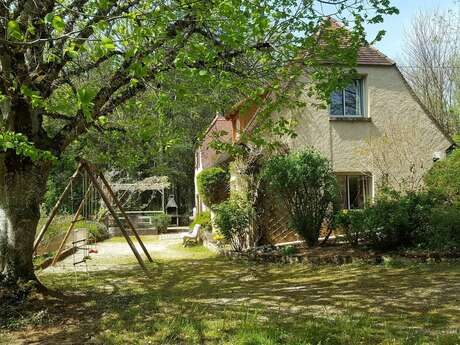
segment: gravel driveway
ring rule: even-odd
[[[59,262],[54,266],[46,267],[46,272],[93,271],[108,269],[112,269],[118,267],[126,267],[126,265],[132,265],[136,260],[134,255],[130,247],[124,238],[120,237],[116,237],[87,247],[91,251],[88,253],[89,259],[82,263],[74,264],[74,263],[82,260],[85,255],[85,251],[81,250]],[[181,243],[180,234],[167,234],[169,235],[151,236],[142,236],[144,244],[152,258],[167,255],[168,251],[173,251],[172,247],[179,245]],[[139,244],[133,236],[132,239],[136,246],[136,248],[145,261],[148,261]]]

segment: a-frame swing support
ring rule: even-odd
[[[56,214],[59,207],[62,203],[66,194],[67,194],[71,184],[82,170],[86,170],[91,181],[91,183],[98,192],[122,233],[135,256],[139,264],[148,276],[148,271],[142,258],[121,221],[117,215],[108,197],[99,183],[97,177],[99,177],[102,182],[114,201],[117,207],[125,218],[131,230],[135,236],[145,254],[150,262],[154,262],[153,261],[139,235],[127,215],[118,199],[103,175],[97,168],[90,163],[80,158],[80,163],[76,171],[72,176],[68,184],[58,200],[44,226],[41,230],[34,245],[34,252],[35,252],[44,235]],[[74,217],[74,220],[69,227],[67,231],[64,239],[53,261],[53,263],[59,258],[63,245],[65,242],[78,218],[82,208],[88,195],[91,185],[90,185],[85,193],[85,194]]]
[[[35,253],[37,249],[39,244],[42,240],[45,233],[48,229],[52,221],[56,215],[60,207],[66,196],[70,190],[73,182],[78,176],[82,169],[82,165],[80,163],[74,173],[70,178],[69,181],[64,190],[57,201],[45,223],[41,229],[36,239],[34,244],[33,253]]]
[[[59,258],[62,250],[71,232],[74,228],[76,223],[78,222],[80,214],[86,202],[86,200],[90,192],[91,188],[91,184],[90,184],[85,192],[84,196],[80,203],[76,212],[74,215],[73,219],[70,224],[60,245],[54,257],[51,265],[55,265],[55,264]]]

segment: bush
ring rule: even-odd
[[[198,214],[190,225],[190,229],[193,229],[196,224],[200,224],[202,229],[210,228],[211,226],[211,217],[210,212],[206,212],[208,211]]]
[[[230,177],[228,172],[223,169],[219,167],[213,167],[202,170],[197,176],[197,186],[198,192],[203,201],[206,205],[210,207],[221,202],[227,198],[228,194],[228,189],[229,181]]]
[[[167,230],[167,229],[171,222],[171,217],[166,214],[160,213],[152,216],[151,219],[152,225],[157,229],[159,233],[168,231]]]
[[[436,162],[426,175],[425,178],[425,183],[428,190],[435,193],[444,195],[452,201],[456,200],[460,200],[460,149],[456,149],[445,159]]]
[[[383,250],[390,250],[402,247],[413,247],[419,245],[426,238],[433,228],[433,209],[439,204],[440,200],[435,194],[428,192],[410,192],[406,194],[390,190],[386,190],[382,194],[378,196],[373,205],[365,209],[359,210],[341,211],[335,217],[335,225],[343,229],[350,244],[357,245],[359,240],[365,241],[372,247]]]
[[[364,238],[367,227],[366,217],[367,215],[365,211],[360,209],[350,210],[345,209],[337,213],[334,218],[334,227],[339,228],[344,232],[347,241],[352,245],[358,245],[359,241]]]
[[[389,190],[385,190],[375,201],[372,206],[361,210],[343,210],[334,217],[334,226],[343,229],[348,242],[355,246],[361,240],[373,247],[382,250],[391,250],[403,247],[407,248],[416,247],[434,250],[460,250],[460,204],[452,204],[443,196],[430,192],[410,192],[406,194]]]
[[[91,221],[86,221],[83,227],[86,227],[88,230],[88,238],[97,241],[101,241],[106,239],[109,238],[109,233],[107,227],[103,224],[99,222]]]
[[[252,212],[252,208],[248,200],[244,196],[238,195],[232,195],[229,200],[227,200],[215,206],[213,209],[216,213],[214,221],[214,225],[217,227],[219,232],[224,236],[225,240],[231,244],[232,248],[236,251],[242,251],[246,246],[246,240]]]
[[[284,256],[291,256],[297,253],[297,251],[298,251],[296,247],[291,245],[289,245],[281,247],[281,254]]]
[[[421,234],[426,232],[431,221],[432,211],[433,207],[437,204],[437,199],[432,193],[424,192],[410,192],[406,194],[402,194],[399,192],[389,191],[378,197],[374,205],[369,208],[364,210],[365,216],[365,225],[367,228],[364,234],[366,240],[373,246],[380,249],[394,249],[400,247],[410,247],[416,245],[417,241]]]
[[[263,178],[271,190],[288,209],[292,228],[304,239],[309,246],[317,245],[321,228],[326,220],[330,220],[333,214],[333,207],[337,198],[337,182],[329,161],[324,157],[312,149],[307,150],[283,156],[276,156],[269,160],[263,170]]]
[[[460,251],[460,205],[443,205],[440,205],[432,209],[432,213],[430,225],[425,232],[419,234],[417,241],[420,247],[437,250],[447,250]]]

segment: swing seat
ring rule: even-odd
[[[193,244],[198,244],[199,240],[199,237],[201,226],[200,224],[196,224],[191,232],[188,232],[181,234],[184,248],[185,247],[188,245]]]

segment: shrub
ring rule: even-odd
[[[227,198],[229,181],[230,176],[228,172],[223,169],[219,167],[213,167],[202,170],[197,176],[197,186],[198,192],[201,197],[206,205],[210,207],[221,202]]]
[[[451,200],[460,200],[460,149],[456,149],[445,159],[436,162],[426,175],[425,178],[425,184],[430,191],[435,193],[445,195]]]
[[[312,149],[307,150],[283,156],[276,156],[269,160],[263,170],[263,177],[270,189],[288,209],[292,228],[306,241],[309,246],[317,245],[321,227],[325,221],[330,219],[333,214],[332,209],[337,197],[337,183],[335,175],[328,160]]]
[[[343,210],[334,217],[334,225],[344,230],[348,242],[356,246],[359,240],[364,240],[372,247],[383,250],[391,250],[403,247],[417,247],[438,250],[460,250],[460,204],[452,204],[443,196],[430,192],[410,192],[405,194],[398,192],[387,190],[375,199],[375,203],[371,207],[361,210]]]
[[[394,191],[391,191],[379,196],[373,206],[364,210],[366,225],[365,238],[371,245],[380,249],[394,249],[400,247],[409,247],[414,246],[422,233],[426,232],[428,226],[429,226],[432,213],[432,209],[437,203],[436,198],[433,194],[425,192],[410,192],[406,194]]]
[[[107,227],[103,224],[99,222],[90,221],[86,221],[83,227],[86,227],[88,230],[88,238],[97,241],[101,241],[106,239],[109,238],[109,233]]]
[[[442,204],[432,209],[432,213],[430,223],[425,232],[419,234],[417,241],[419,245],[424,248],[438,250],[449,250],[460,251],[460,205],[450,205]]]
[[[167,229],[171,222],[171,218],[168,214],[158,213],[160,214],[156,214],[151,217],[152,225],[157,229],[159,233],[168,231],[167,230]]]
[[[354,210],[348,210],[344,209],[337,213],[334,218],[334,227],[340,228],[344,233],[347,241],[352,245],[358,245],[359,241],[364,238],[366,232],[367,226],[366,217],[367,215],[365,210],[358,209]]]
[[[281,254],[284,256],[291,256],[297,253],[297,249],[296,247],[291,245],[289,245],[281,247]]]
[[[347,239],[351,244],[356,245],[359,240],[363,240],[373,247],[384,250],[391,250],[400,247],[412,247],[418,244],[423,237],[425,237],[431,226],[433,212],[433,208],[439,203],[438,199],[434,194],[427,192],[410,192],[406,194],[390,190],[385,190],[382,194],[377,197],[373,205],[365,209],[359,210],[341,211],[335,217],[335,225],[343,229]]]
[[[225,240],[231,244],[232,248],[236,251],[240,251],[244,249],[246,245],[246,239],[251,218],[252,208],[248,200],[243,196],[237,194],[231,196],[229,199],[217,205],[213,209],[216,214],[214,219],[214,223],[220,233],[224,236]]]
[[[197,215],[193,221],[190,225],[190,229],[193,229],[196,224],[200,224],[202,229],[209,228],[211,227],[211,217],[210,212],[205,211]]]

